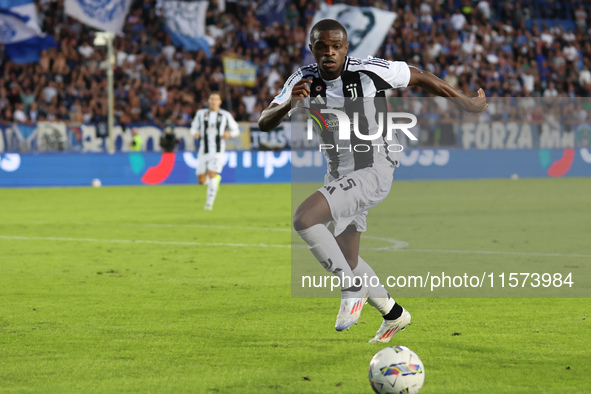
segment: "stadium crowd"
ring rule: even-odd
[[[515,2],[488,0],[387,0],[375,1],[354,0],[340,2],[360,6],[369,5],[398,13],[377,56],[392,60],[401,60],[434,73],[468,95],[481,86],[489,97],[572,97],[589,96],[591,89],[591,4],[575,0],[534,0]],[[135,0],[124,26],[124,34],[115,40],[116,58],[115,79],[116,119],[119,123],[152,122],[163,125],[168,119],[179,125],[189,124],[197,109],[204,107],[210,91],[220,91],[225,95],[223,107],[229,109],[238,121],[257,121],[262,110],[280,90],[285,80],[301,65],[309,26],[319,5],[319,0],[288,0],[284,23],[265,26],[257,19],[257,8],[262,1],[225,0],[225,12],[221,11],[217,0],[210,0],[206,21],[212,56],[208,58],[204,52],[188,52],[174,46],[165,30],[160,0]],[[75,122],[94,122],[107,117],[107,77],[100,64],[106,59],[106,49],[93,46],[94,30],[65,15],[62,0],[41,0],[37,2],[42,31],[54,35],[59,46],[43,52],[39,63],[20,65],[8,61],[0,43],[0,122],[33,123],[40,120]],[[222,62],[222,55],[229,55],[252,61],[258,69],[256,88],[225,86]],[[531,23],[532,18],[543,18],[563,23]],[[419,94],[408,89],[395,91],[396,95],[406,96]]]

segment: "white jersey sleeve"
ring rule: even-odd
[[[396,88],[404,88],[409,86],[411,75],[410,68],[406,62],[396,61],[395,62],[369,56],[366,60],[361,60],[360,64],[352,67],[361,71],[369,72],[376,75],[388,85],[387,89]]]
[[[290,100],[292,90],[296,83],[302,79],[303,75],[302,70],[298,68],[298,71],[290,76],[290,77],[286,82],[282,90],[273,100],[270,104],[276,104],[281,105]]]
[[[240,133],[239,127],[237,123],[230,112],[226,111],[224,111],[224,113],[226,117],[227,123],[226,128],[230,133],[232,138],[233,137],[237,137],[241,134]]]

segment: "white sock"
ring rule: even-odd
[[[364,283],[367,283],[369,290],[369,298],[368,300],[369,304],[379,310],[382,315],[388,314],[395,304],[395,300],[391,298],[384,286],[379,282],[379,278],[369,264],[365,262],[359,255],[358,260],[358,266],[352,271],[354,275],[363,278]],[[378,278],[371,280],[373,277]],[[377,286],[371,286],[377,284]]]
[[[307,243],[311,252],[326,270],[341,278],[341,289],[345,289],[354,286],[354,275],[335,239],[331,232],[323,224],[318,224],[308,228],[297,232],[300,237]]]
[[[209,178],[206,182],[207,186],[206,205],[213,206],[218,190],[219,186],[219,182],[218,179],[214,178]]]

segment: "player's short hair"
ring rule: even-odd
[[[337,21],[332,19],[324,19],[315,24],[312,28],[310,34],[310,43],[314,43],[316,41],[316,37],[323,31],[331,31],[335,30],[340,31],[344,34],[345,40],[347,40],[347,32],[343,25]]]
[[[209,97],[213,95],[218,95],[220,98],[221,99],[223,100],[223,98],[220,92],[218,91],[212,91],[211,93],[210,91]]]

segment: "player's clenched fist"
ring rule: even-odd
[[[479,89],[477,93],[478,93],[477,97],[472,98],[471,103],[470,112],[476,112],[474,113],[483,112],[488,106],[485,93],[483,89]]]
[[[479,89],[476,97],[468,98],[454,98],[454,101],[458,104],[465,110],[469,112],[476,113],[483,112],[488,106],[485,93],[483,89]]]

